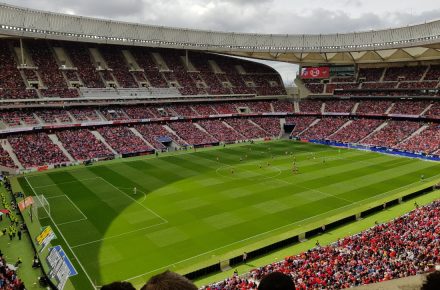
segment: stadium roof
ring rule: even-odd
[[[0,34],[7,36],[40,38],[84,42],[171,48],[208,51],[269,60],[274,60],[302,64],[334,64],[408,62],[440,59],[440,20],[412,26],[390,29],[352,33],[316,35],[258,34],[222,32],[155,26],[69,15],[24,8],[0,3]]]

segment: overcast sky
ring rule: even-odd
[[[87,16],[149,24],[224,31],[294,34],[312,33],[317,34],[323,33],[350,32],[410,25],[440,19],[440,0],[290,0],[103,0],[2,0],[10,4],[44,10]],[[293,65],[281,63],[271,64],[281,73],[285,82],[290,83],[294,79],[297,68]]]

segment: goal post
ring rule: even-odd
[[[36,195],[34,200],[33,209],[32,208],[34,216],[40,220],[46,218],[50,218],[51,216],[50,205],[48,201],[44,195]]]

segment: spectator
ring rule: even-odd
[[[127,282],[113,282],[113,283],[102,286],[101,290],[136,290],[131,283]]]
[[[258,287],[258,290],[295,290],[295,285],[291,278],[287,275],[279,272],[273,272],[264,276],[261,281]]]
[[[423,285],[422,284],[421,290],[436,290],[440,289],[440,271],[436,271],[431,273],[426,277],[426,280]]]
[[[167,271],[152,277],[140,290],[197,290],[197,287],[189,280],[185,277],[173,272]]]

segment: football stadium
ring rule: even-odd
[[[229,290],[234,289],[437,289],[422,285],[439,278],[440,256],[440,21],[379,30],[346,33],[292,34],[246,33],[149,25],[33,9],[0,3],[0,159],[2,204],[0,208],[0,289],[81,289],[182,289]],[[294,64],[299,67],[293,86],[286,83],[270,61]],[[291,284],[286,288],[275,286],[273,273],[281,273]],[[165,276],[182,286],[155,288]]]

